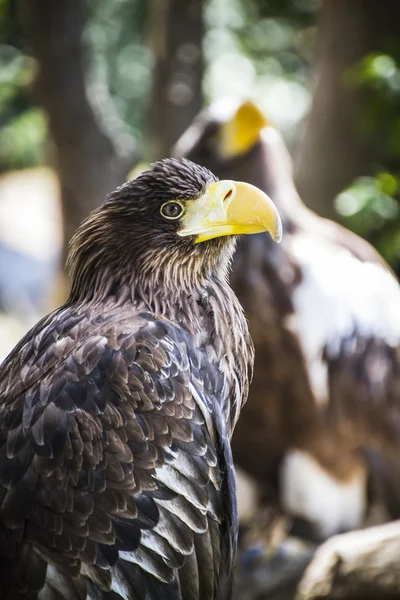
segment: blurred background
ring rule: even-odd
[[[69,284],[63,269],[68,241],[82,219],[117,186],[140,170],[142,164],[169,155],[171,148],[202,108],[218,98],[253,99],[284,137],[294,160],[295,183],[305,204],[321,215],[340,222],[374,244],[398,275],[400,268],[400,5],[398,0],[117,0],[0,0],[0,359],[4,358],[24,332],[42,315],[66,299]],[[245,591],[239,598],[251,598]]]
[[[135,165],[165,156],[202,106],[220,97],[253,98],[284,136],[295,159],[295,180],[304,202],[319,214],[338,220],[373,243],[395,270],[400,268],[399,190],[400,132],[400,41],[398,34],[400,11],[397,0],[376,3],[359,0],[164,0],[66,0],[56,6],[52,0],[0,0],[0,293],[1,323],[9,332],[0,336],[0,357],[4,357],[22,331],[66,295],[65,283],[58,273],[65,257],[65,245],[82,219],[114,188],[128,177]]]

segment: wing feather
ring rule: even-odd
[[[212,410],[216,389],[224,389],[222,374],[186,333],[177,327],[125,311],[91,311],[78,315],[69,308],[58,311],[36,327],[19,345],[6,362],[0,376],[0,553],[11,562],[0,583],[0,596],[6,600],[28,588],[41,600],[99,598],[106,592],[131,600],[162,598],[204,600],[216,598],[221,568],[221,536],[226,529],[221,493],[225,468],[220,438],[227,435],[223,424],[215,422]],[[22,569],[26,576],[18,579]]]

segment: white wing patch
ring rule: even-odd
[[[362,262],[345,249],[333,247],[316,246],[315,241],[299,236],[293,242],[292,251],[301,264],[303,280],[295,290],[293,296],[295,312],[286,320],[286,327],[294,333],[300,341],[309,366],[309,376],[316,400],[322,405],[328,401],[327,365],[323,359],[323,352],[326,347],[328,356],[333,357],[338,354],[342,341],[356,333],[366,338],[375,337],[385,340],[390,346],[397,346],[400,341],[400,286],[391,273],[378,263]]]
[[[310,454],[297,449],[292,449],[285,455],[280,472],[280,481],[282,493],[281,498],[284,509],[293,516],[302,517],[315,524],[321,537],[326,538],[339,532],[358,528],[362,525],[366,510],[366,468],[360,464],[358,469],[354,473],[352,478],[347,481],[340,481],[331,476]]]

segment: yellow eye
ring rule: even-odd
[[[161,215],[165,218],[169,220],[175,220],[179,218],[183,215],[185,211],[184,206],[180,202],[176,201],[170,201],[163,204],[160,209]]]

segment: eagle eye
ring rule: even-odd
[[[170,201],[163,204],[160,209],[160,212],[163,217],[169,220],[175,220],[179,218],[183,215],[185,211],[184,206],[180,202],[176,201]]]

